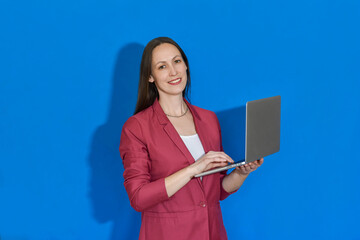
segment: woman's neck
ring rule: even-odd
[[[182,95],[178,95],[176,96],[168,96],[160,98],[159,99],[159,103],[165,113],[165,114],[173,116],[179,116],[186,112],[187,107],[186,104],[183,99]]]

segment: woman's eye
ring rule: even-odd
[[[160,67],[159,65],[159,69],[164,69],[165,67],[165,65],[161,65]]]
[[[174,61],[176,62],[174,63],[180,63],[182,61],[178,59]]]

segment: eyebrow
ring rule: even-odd
[[[164,63],[167,61],[160,61],[154,64],[157,65],[160,63]],[[176,58],[177,57],[182,57],[179,55],[177,55],[173,57],[172,60]]]

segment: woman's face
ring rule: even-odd
[[[152,60],[151,75],[148,82],[154,82],[157,88],[159,93],[159,97],[169,95],[181,95],[184,90],[186,86],[187,80],[187,72],[186,74],[187,67],[178,49],[173,45],[168,43],[164,43],[153,49],[152,55]]]

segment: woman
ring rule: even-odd
[[[137,211],[142,212],[142,221],[139,239],[169,239],[173,240],[180,239],[227,239],[226,233],[223,223],[219,201],[224,199],[239,188],[250,173],[263,163],[263,159],[237,168],[228,176],[225,172],[209,175],[202,178],[194,178],[195,175],[212,168],[224,166],[234,161],[222,150],[220,127],[217,117],[213,112],[199,108],[190,104],[185,98],[190,85],[190,73],[187,57],[181,48],[172,39],[165,37],[160,37],[150,41],[144,49],[141,65],[138,98],[135,113],[123,126],[120,144],[120,151],[124,166],[124,184],[130,200],[131,206]]]

